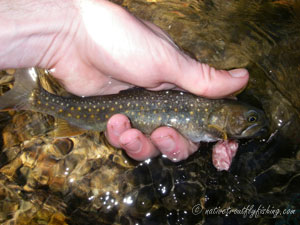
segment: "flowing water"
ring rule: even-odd
[[[54,138],[51,132],[56,126],[57,121],[50,116],[26,111],[0,113],[1,146],[0,167],[0,220],[2,224],[141,224],[149,225],[166,224],[300,224],[300,219],[300,88],[300,53],[299,49],[300,29],[300,4],[296,1],[236,1],[206,0],[202,1],[156,0],[126,0],[117,2],[139,17],[154,22],[169,33],[181,48],[201,61],[222,69],[246,67],[251,75],[248,87],[238,98],[264,110],[270,122],[270,131],[267,137],[263,139],[242,140],[237,154],[229,171],[218,172],[211,163],[211,154],[212,144],[202,144],[199,151],[184,161],[175,164],[163,157],[137,162],[127,157],[121,150],[113,148],[108,144],[103,135],[96,132],[87,132],[79,136],[59,139]],[[13,81],[12,71],[1,71],[0,76],[0,94],[10,89]],[[64,93],[51,77],[46,76],[41,78],[46,90],[60,94]]]

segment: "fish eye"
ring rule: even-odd
[[[247,118],[248,122],[252,123],[257,121],[257,116],[253,115],[251,115]]]

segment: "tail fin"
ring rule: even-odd
[[[35,87],[36,89],[38,82],[38,76],[39,72],[36,68],[32,67],[32,68],[17,69],[14,75],[15,80],[13,88],[0,97],[0,111],[4,111],[12,109],[25,109],[32,92]]]

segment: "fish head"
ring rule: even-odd
[[[258,137],[262,135],[267,132],[268,121],[263,111],[255,107],[235,101],[229,101],[221,107],[209,117],[219,117],[214,119],[215,124],[213,126],[217,127],[224,131],[229,138],[239,139],[244,138],[253,138]],[[210,119],[211,123],[213,121]]]

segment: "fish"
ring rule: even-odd
[[[168,126],[174,128],[187,138],[194,142],[212,142],[220,140],[248,138],[253,138],[259,135],[266,130],[267,124],[267,120],[263,111],[257,108],[236,100],[228,99],[208,99],[186,92],[174,90],[151,91],[141,88],[134,88],[122,91],[117,94],[87,97],[82,97],[76,96],[66,97],[55,95],[43,89],[39,83],[40,70],[36,68],[33,67],[29,68],[17,69],[14,75],[15,81],[13,88],[0,97],[0,111],[12,109],[19,110],[28,110],[48,114],[52,116],[66,121],[71,125],[85,130],[104,131],[108,120],[112,115],[119,113],[127,116],[130,120],[133,127],[140,130],[145,134],[150,135],[152,131],[161,126]]]

